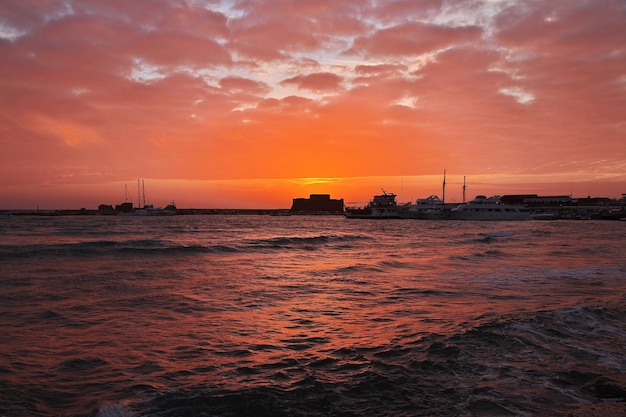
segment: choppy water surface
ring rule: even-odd
[[[626,222],[592,221],[461,222],[348,220],[342,217],[184,216],[154,218],[90,216],[62,217],[1,216],[0,227],[0,416],[94,415],[103,416],[532,416],[554,416],[594,396],[588,384],[603,373],[626,372]]]

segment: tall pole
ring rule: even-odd
[[[143,206],[145,209],[146,205],[145,190],[145,184],[143,178],[142,181],[142,186],[143,202]]]
[[[141,198],[140,185],[140,181],[138,178],[137,182],[137,186],[138,200],[138,208],[141,208]]]
[[[446,169],[444,169],[444,173],[442,189],[442,202],[445,203],[445,195],[446,177]]]
[[[466,177],[464,176],[463,193],[463,204],[465,204],[466,196]]]

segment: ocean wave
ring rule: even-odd
[[[505,252],[499,250],[493,249],[494,250],[489,250],[482,252],[481,252],[474,254],[474,256],[479,257],[488,257],[499,258],[507,256]]]
[[[386,270],[390,268],[397,269],[410,269],[414,268],[414,264],[411,262],[407,261],[407,262],[396,260],[384,260],[379,263],[381,269]]]
[[[242,362],[235,375],[248,381],[248,387],[234,390],[200,387],[196,390],[169,392],[140,405],[141,415],[162,416],[206,414],[226,416],[264,415],[281,416],[349,416],[372,415],[384,416],[407,415],[419,416],[488,415],[519,416],[542,415],[561,416],[564,411],[590,398],[586,386],[605,372],[622,372],[626,369],[619,342],[625,339],[624,312],[606,307],[587,306],[574,309],[493,317],[487,316],[473,327],[452,335],[429,334],[412,343],[400,344],[390,343],[368,348],[350,347],[323,350],[324,354],[311,355],[313,345],[326,344],[326,340],[310,338],[284,340],[288,350],[295,354],[306,352],[297,359],[288,356],[277,362],[255,365]]]
[[[64,361],[57,366],[56,370],[60,372],[76,372],[94,369],[106,366],[108,362],[100,358],[94,357],[96,358],[75,358]]]
[[[544,365],[560,363],[564,372],[584,369],[588,372],[626,372],[626,360],[623,356],[621,345],[626,338],[626,329],[624,325],[626,314],[621,308],[615,308],[592,306],[585,306],[549,312],[542,312],[528,315],[496,317],[480,324],[461,336],[464,345],[468,346],[468,338],[475,342],[489,341],[502,352],[511,352],[511,359],[518,363],[538,371]]]
[[[133,417],[136,415],[122,403],[108,403],[101,406],[96,413],[96,417]]]
[[[180,254],[209,253],[220,253],[239,252],[237,248],[225,245],[213,245],[207,246],[195,244],[189,245],[180,244],[172,241],[159,239],[139,239],[135,240],[115,241],[107,240],[91,241],[71,243],[15,245],[0,245],[0,260],[4,259],[50,257],[79,256],[124,255],[157,255]]]
[[[498,231],[494,232],[484,232],[480,234],[486,237],[497,238],[511,237],[513,234],[512,232],[504,231]]]
[[[349,245],[360,240],[369,238],[361,235],[339,235],[331,234],[329,235],[303,236],[280,236],[268,238],[255,239],[244,241],[248,248],[265,249],[291,249],[314,250],[322,246],[329,244],[335,245],[340,244]]]
[[[340,217],[295,217],[285,220],[254,216],[179,216],[162,223],[129,218],[83,219],[85,230],[105,221],[111,224],[100,236],[79,229],[63,235],[54,231],[76,221],[70,218],[54,219],[55,230],[29,227],[5,238],[1,245],[0,315],[6,341],[0,396],[0,415],[23,416],[65,415],[102,417],[203,415],[236,416],[415,416],[528,415],[560,416],[573,405],[595,400],[589,387],[600,374],[626,372],[623,348],[626,342],[623,242],[612,224],[599,236],[598,223],[447,223],[435,231],[429,222],[346,222]],[[555,232],[544,236],[532,230],[546,227]],[[583,236],[565,243],[561,236]],[[497,236],[510,229],[512,236]],[[495,236],[480,234],[494,229]]]
[[[277,346],[253,345],[223,352],[234,365],[228,369],[214,366],[193,369],[198,384],[159,389],[134,385],[135,390],[146,394],[124,402],[103,403],[95,412],[95,416],[106,417],[204,415],[219,415],[223,417],[255,416],[390,416],[407,415],[416,416],[499,415],[503,416],[562,415],[567,410],[592,398],[587,387],[602,374],[626,371],[622,348],[626,335],[624,308],[618,306],[584,306],[560,310],[495,316],[487,315],[476,319],[474,325],[453,334],[425,334],[412,341],[388,341],[376,346],[333,346],[325,337],[297,336],[285,338]],[[56,371],[65,374],[76,372],[87,374],[104,371],[110,364],[102,358],[85,356],[66,360],[57,365]],[[133,369],[133,373],[162,373],[161,364],[144,362]],[[189,377],[190,371],[182,369],[177,372],[166,373],[164,382]],[[260,350],[274,352],[269,361],[252,361]],[[214,381],[226,378],[233,386],[223,386]],[[177,360],[190,360],[184,355],[176,356]]]
[[[343,266],[337,268],[332,271],[335,276],[334,281],[343,282],[348,282],[356,284],[361,284],[364,282],[361,280],[355,280],[353,277],[360,273],[380,273],[384,272],[384,268],[377,266],[364,263],[358,263],[353,265]]]

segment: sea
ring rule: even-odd
[[[346,219],[342,216],[187,215],[160,217],[116,216],[31,216],[1,215],[0,220],[0,416],[84,416],[109,417],[222,416],[562,416],[567,410],[595,401],[593,381],[602,375],[626,372],[626,221],[579,220],[488,222],[463,221]]]

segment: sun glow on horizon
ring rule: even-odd
[[[398,201],[407,202],[433,195],[443,196],[443,173],[439,174],[396,176],[328,178],[299,178],[196,180],[146,178],[143,183],[147,202],[161,208],[174,200],[179,208],[217,208],[224,209],[237,208],[268,209],[289,208],[293,198],[307,198],[312,194],[329,194],[333,198],[351,202],[365,202],[384,191],[398,195]],[[481,174],[463,175],[451,174],[448,169],[445,189],[446,201],[461,203],[464,183],[466,186],[466,198],[472,198],[477,195],[531,194],[548,195],[570,195],[578,198],[590,196],[620,198],[622,193],[610,190],[619,190],[626,181],[626,174],[616,174],[599,178],[590,172],[574,177],[563,174],[545,175],[489,175]],[[83,207],[93,209],[102,204],[116,205],[126,200],[141,204],[138,196],[143,190],[138,190],[137,179],[107,183],[40,186],[27,193],[18,186],[0,187],[0,192],[5,198],[0,209],[32,209],[36,206],[47,209],[75,209]],[[26,203],[12,204],[13,196],[22,195]]]

